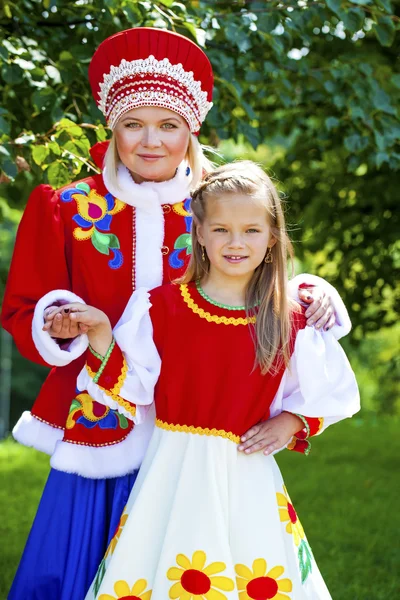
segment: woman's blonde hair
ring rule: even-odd
[[[258,165],[246,160],[224,165],[207,174],[203,180],[193,191],[191,207],[193,215],[192,238],[192,253],[187,270],[180,282],[185,283],[202,279],[209,272],[210,264],[208,257],[202,258],[202,247],[197,237],[196,227],[205,221],[208,200],[213,197],[237,194],[248,196],[250,200],[265,207],[272,235],[276,241],[275,245],[271,248],[272,262],[268,263],[264,260],[255,270],[246,290],[246,309],[248,316],[256,316],[254,331],[257,364],[261,367],[262,373],[275,372],[284,365],[288,366],[290,358],[291,312],[300,309],[296,303],[288,299],[287,282],[287,266],[288,258],[293,259],[292,245],[286,231],[284,215],[279,195],[272,181]]]
[[[204,174],[212,171],[215,165],[204,155],[204,150],[214,151],[211,148],[201,145],[197,137],[191,133],[189,139],[186,159],[192,171],[192,185],[195,186],[200,182]],[[119,155],[116,142],[115,134],[113,132],[110,143],[105,155],[103,167],[107,169],[107,177],[110,182],[115,188],[119,188],[117,173],[118,166],[121,161]]]

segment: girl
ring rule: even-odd
[[[140,472],[119,524],[86,599],[108,600],[131,598],[149,599],[258,600],[323,600],[331,598],[320,574],[272,454],[284,447],[309,451],[309,437],[359,410],[359,395],[354,375],[344,353],[332,334],[307,327],[302,308],[288,298],[286,264],[290,247],[279,197],[270,179],[253,163],[246,161],[224,166],[207,175],[193,194],[192,252],[189,268],[179,284],[169,284],[148,292],[142,288],[135,292],[113,334],[108,317],[98,309],[78,304],[68,305],[70,320],[87,328],[90,343],[85,366],[78,377],[78,386],[101,403],[139,425],[145,420],[155,399],[156,426]],[[266,423],[267,448],[246,458],[242,435],[258,421]]]

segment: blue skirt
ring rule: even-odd
[[[51,470],[15,578],[8,596],[8,600],[83,600],[92,581],[109,543],[117,528],[119,520],[137,476],[138,471],[126,476],[103,480],[89,479],[55,470]]]

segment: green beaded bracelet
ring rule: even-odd
[[[104,359],[104,356],[103,356],[98,353],[89,345],[89,349],[92,354],[101,361],[105,360]]]
[[[93,378],[93,383],[97,383],[106,366],[107,363],[115,346],[115,339],[113,338],[111,343],[103,359],[99,369],[95,376]]]

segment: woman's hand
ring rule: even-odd
[[[42,329],[48,332],[51,337],[62,339],[72,339],[83,333],[86,333],[87,329],[80,327],[78,323],[70,320],[69,315],[70,314],[62,312],[65,305],[60,307],[56,307],[52,306],[47,308],[44,313],[44,317],[45,323]]]
[[[303,304],[309,305],[305,313],[307,320],[307,326],[315,326],[316,329],[323,329],[326,331],[330,329],[336,322],[336,318],[332,301],[329,295],[327,295],[321,287],[312,285],[306,285],[299,286],[298,295]]]
[[[248,454],[260,451],[267,455],[274,451],[287,445],[287,444],[295,434],[304,428],[302,420],[292,413],[282,412],[282,413],[266,421],[261,422],[249,429],[241,438],[241,443],[237,449]]]

